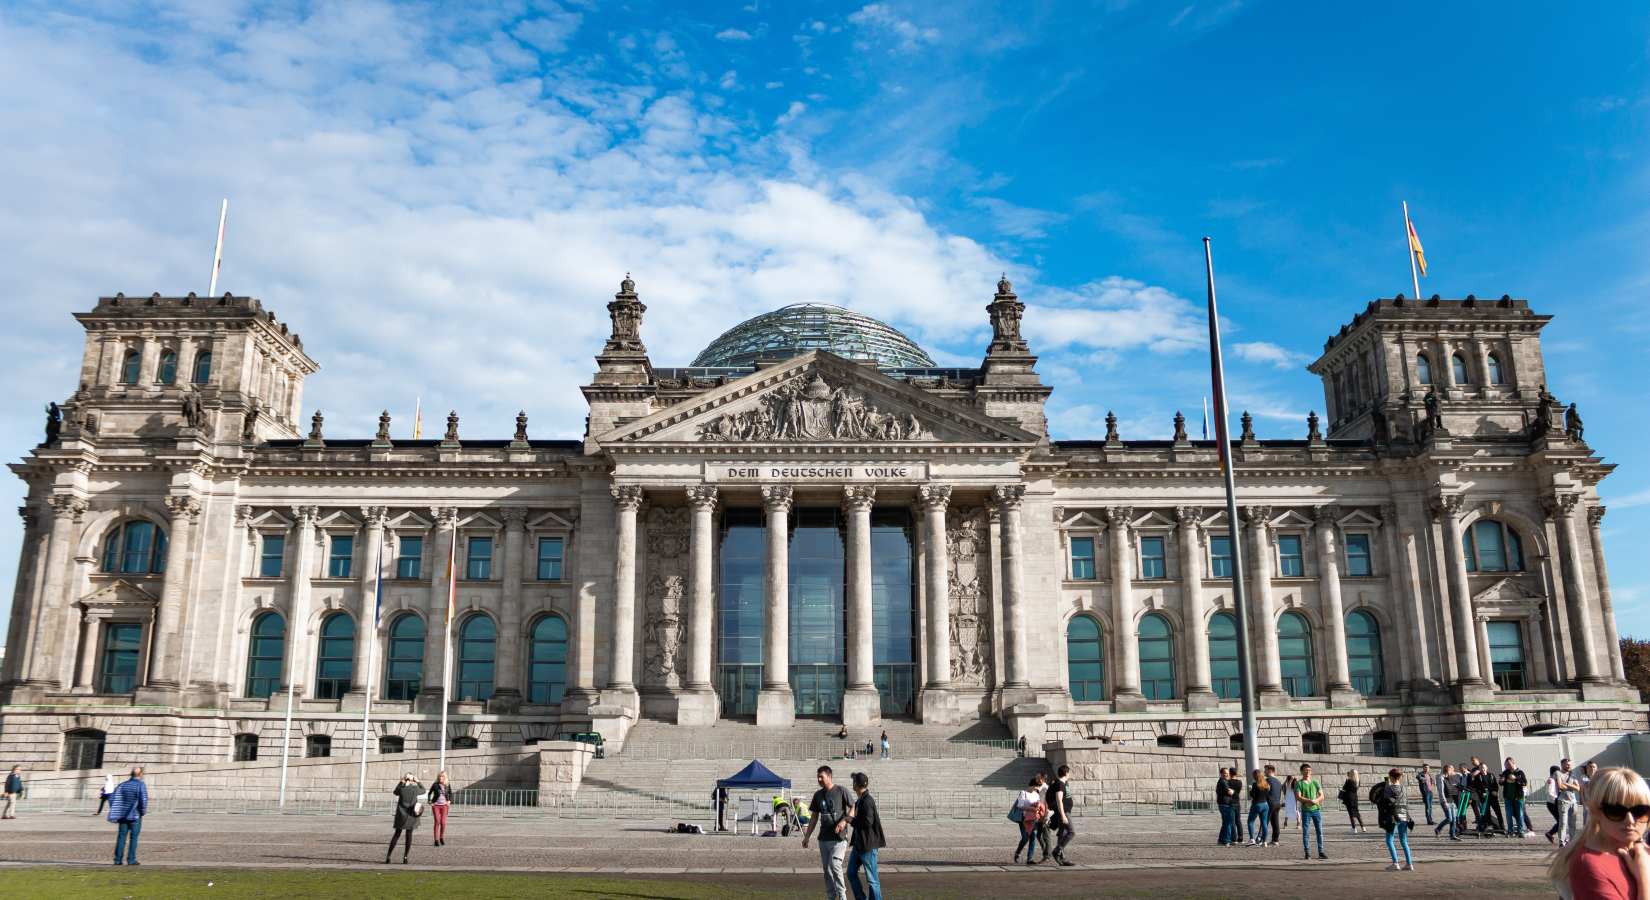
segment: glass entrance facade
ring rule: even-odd
[[[804,508],[794,511],[795,524],[789,544],[789,640],[790,678],[797,716],[819,717],[840,715],[845,679],[845,554],[842,515],[837,509]]]
[[[718,661],[718,688],[724,717],[754,716],[761,682],[764,623],[764,594],[765,528],[762,510],[730,508],[723,514],[717,617]]]
[[[885,716],[909,716],[914,714],[915,682],[914,603],[914,565],[911,516],[906,509],[873,509],[871,555],[873,620],[872,624],[874,677],[881,700],[881,714]]]

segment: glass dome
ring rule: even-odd
[[[692,362],[692,367],[748,367],[760,360],[782,359],[816,349],[825,350],[846,358],[875,360],[880,368],[933,368],[935,364],[928,354],[898,330],[872,317],[833,305],[818,303],[801,303],[789,305],[744,321],[725,332],[704,349]]]

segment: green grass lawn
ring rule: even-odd
[[[502,874],[424,871],[277,870],[132,868],[56,868],[36,867],[0,868],[0,895],[10,898],[212,898],[216,900],[286,897],[327,898],[447,897],[520,898],[566,897],[589,898],[660,898],[664,900],[723,900],[774,895],[772,891],[757,892],[722,884],[548,874]]]

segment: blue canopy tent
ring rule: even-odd
[[[733,776],[716,781],[717,788],[737,789],[790,788],[792,784],[791,780],[778,776],[758,761],[753,761]]]

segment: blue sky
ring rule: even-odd
[[[984,305],[1004,270],[1030,306],[1025,324],[1056,392],[1050,414],[1057,437],[1096,437],[1114,408],[1126,437],[1167,437],[1177,407],[1194,418],[1203,395],[1201,235],[1215,237],[1235,406],[1253,410],[1261,436],[1300,437],[1322,388],[1302,367],[1367,300],[1409,290],[1398,202],[1408,199],[1433,266],[1424,293],[1522,296],[1555,319],[1543,336],[1553,390],[1587,416],[1589,442],[1619,469],[1600,489],[1621,631],[1650,638],[1650,559],[1630,538],[1650,531],[1649,427],[1637,403],[1650,323],[1650,10],[1604,3],[1577,17],[1549,4],[1093,3],[502,4],[486,12],[362,2],[253,5],[203,1],[136,4],[5,3],[0,16],[0,271],[7,278],[0,343],[12,373],[0,411],[0,450],[20,459],[39,437],[40,406],[73,390],[81,337],[70,315],[102,294],[205,291],[218,199],[232,199],[222,289],[258,296],[301,333],[323,371],[308,381],[306,407],[326,409],[329,434],[368,434],[385,406],[404,430],[415,395],[431,410],[459,409],[465,435],[505,435],[523,407],[537,436],[575,436],[582,426],[582,384],[606,329],[603,306],[628,270],[651,309],[643,332],[659,365],[680,364],[737,320],[791,301],[820,300],[860,308],[903,328],[944,363],[973,363],[986,343]],[[0,581],[12,583],[19,520],[0,520]]]

